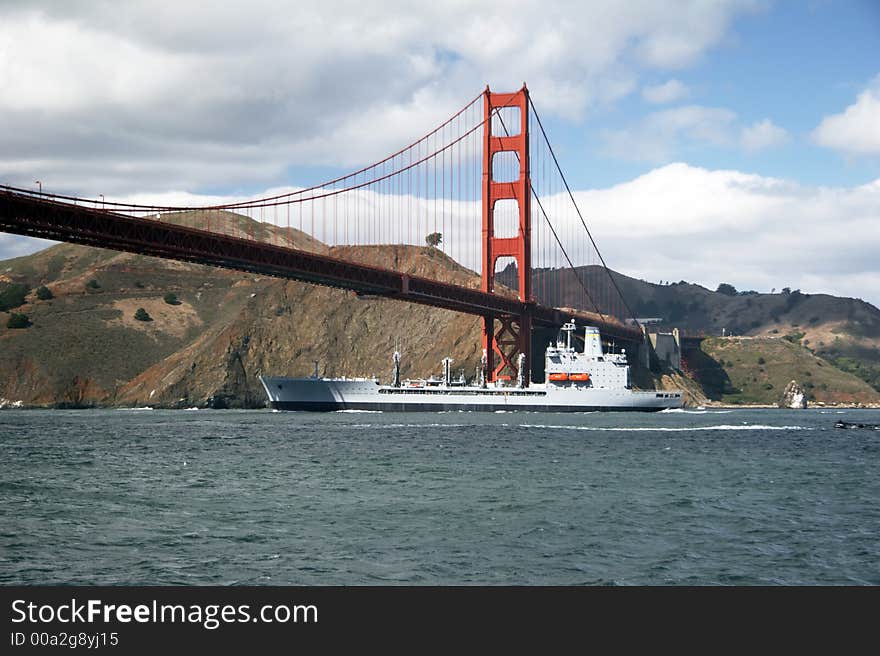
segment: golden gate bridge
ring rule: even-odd
[[[480,316],[490,380],[516,380],[519,353],[531,364],[531,336],[534,329],[556,329],[570,318],[599,327],[604,339],[628,345],[643,343],[642,329],[622,320],[633,315],[598,249],[564,175],[525,84],[515,93],[495,93],[488,88],[434,130],[380,161],[324,183],[266,197],[209,206],[181,206],[138,204],[52,194],[10,186],[0,186],[0,231],[210,265],[347,289],[363,294],[394,298]],[[380,267],[365,263],[364,251],[388,245],[434,249],[473,276],[453,281],[415,275],[400,258]]]

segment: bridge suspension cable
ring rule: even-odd
[[[528,101],[542,136],[565,188],[567,194],[576,212],[580,222],[601,263],[603,268],[628,314],[628,318],[632,318],[638,326],[637,320],[613,276],[602,255],[576,201],[553,148],[533,101],[530,96]]]
[[[426,134],[381,160],[323,183],[255,198],[199,206],[167,203],[140,203],[53,194],[6,186],[7,191],[33,196],[46,203],[70,203],[112,215],[133,216],[165,224],[175,224],[205,232],[322,254],[328,257],[380,267],[410,275],[451,277],[454,284],[478,290],[481,273],[483,142],[496,121],[509,137],[505,116],[510,107],[496,107],[484,114],[482,93]],[[529,190],[534,202],[531,210],[531,297],[523,300],[548,307],[592,310],[603,323],[610,316],[622,316],[619,303],[633,316],[584,219],[532,100],[528,98],[529,143]],[[515,201],[499,200],[494,209],[495,238],[514,237],[523,230]],[[519,180],[519,153],[497,152],[491,167],[494,182]],[[499,257],[495,294],[517,297],[516,265]]]
[[[577,281],[582,290],[597,314],[604,320],[605,316],[601,311],[580,276],[577,275],[577,269],[559,237],[557,232],[545,209],[540,197],[535,190],[534,185],[530,176],[529,183],[529,189],[533,197],[537,204],[543,218],[570,269],[575,275]],[[499,122],[506,136],[512,136],[502,117],[499,113]],[[534,106],[529,98],[529,103],[534,112]],[[546,134],[544,134],[545,141],[549,147]],[[519,156],[517,153],[516,158],[519,164]]]

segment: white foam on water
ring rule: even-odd
[[[350,428],[365,429],[371,428],[382,429],[421,428],[452,428],[475,427],[480,427],[480,424],[466,423],[390,423],[388,424],[353,424],[349,426]],[[491,427],[509,427],[509,424],[496,424]]]
[[[521,424],[520,428],[554,429],[611,432],[682,432],[705,431],[735,431],[758,430],[778,431],[783,430],[813,430],[813,428],[798,426],[785,426],[755,425],[729,425],[725,424],[721,425],[694,427],[605,427],[558,425],[543,425]]]
[[[383,412],[380,410],[374,410],[352,409],[345,409],[341,410],[333,411],[336,413],[349,413],[353,414],[368,413],[376,413],[380,414]]]

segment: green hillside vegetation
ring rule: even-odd
[[[6,324],[8,329],[23,329],[29,327],[31,324],[28,317],[24,314],[12,312],[10,315]]]
[[[245,303],[247,286],[240,283],[251,278],[242,273],[69,244],[59,244],[36,254],[3,262],[0,269],[15,285],[28,289],[44,285],[51,288],[54,298],[51,303],[35,300],[20,307],[33,323],[28,330],[6,329],[6,320],[0,326],[0,370],[8,375],[0,377],[0,398],[20,400],[29,405],[112,403],[117,387],[198,337],[203,325],[222,320],[228,311],[233,313]],[[151,322],[137,322],[133,313],[143,306],[155,320]],[[170,307],[162,297],[172,289],[182,304]],[[88,288],[89,280],[99,280],[99,289]]]
[[[866,382],[851,374],[841,371],[828,361],[818,357],[795,341],[772,337],[739,337],[727,338],[716,337],[703,340],[700,353],[687,355],[688,367],[711,399],[730,404],[775,404],[779,400],[786,385],[794,379],[806,388],[809,401],[825,403],[870,403],[880,401],[880,395]]]
[[[6,312],[23,305],[29,290],[27,286],[22,284],[4,284],[0,286],[0,311]]]

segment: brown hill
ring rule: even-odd
[[[11,402],[33,405],[261,406],[265,399],[257,375],[309,375],[318,361],[322,375],[389,377],[391,353],[398,347],[403,352],[403,376],[424,376],[439,372],[442,357],[453,356],[456,368],[472,376],[480,355],[478,318],[393,300],[361,297],[349,292],[203,266],[61,243],[36,254],[0,263],[0,307],[26,314],[32,324],[26,329],[8,329],[5,314],[0,316],[0,407]],[[614,274],[639,316],[664,316],[668,323],[699,330],[743,324],[753,333],[773,337],[788,335],[790,341],[838,354],[838,359],[862,366],[877,350],[878,310],[857,300],[799,294],[726,296],[694,285],[652,285]],[[254,236],[286,245],[477,288],[479,277],[435,248],[408,246],[359,246],[329,247],[300,232],[258,223],[232,213],[213,213],[230,234]],[[765,401],[780,380],[811,370],[801,358],[766,358],[765,372],[739,371],[750,356],[746,351],[736,357],[706,348],[707,370],[726,378],[730,389],[706,376],[698,384],[668,372],[658,376],[633,370],[640,386],[685,386],[694,404],[713,399],[727,401],[735,388],[741,401]],[[846,386],[841,400],[870,399],[847,378],[815,376],[815,397]],[[193,224],[203,219],[192,213],[162,215],[161,220]],[[593,269],[584,272],[596,286],[608,277]],[[44,284],[53,298],[40,301],[35,289]],[[149,314],[151,322],[134,319],[139,307]],[[179,302],[167,303],[164,296],[174,293]],[[572,299],[558,298],[558,306],[571,305]],[[546,283],[554,273],[536,272]]]
[[[1,286],[21,285],[30,291],[17,311],[26,314],[32,323],[28,329],[7,329],[5,315],[0,324],[0,389],[0,403],[21,401],[24,405],[65,405],[76,406],[124,404],[260,406],[265,399],[256,377],[259,372],[278,374],[311,374],[316,359],[327,375],[388,375],[391,354],[398,345],[403,353],[403,375],[428,375],[440,370],[440,360],[449,354],[470,375],[479,360],[479,325],[474,317],[391,300],[358,297],[354,293],[203,266],[61,243],[36,254],[0,263]],[[415,275],[442,278],[475,288],[479,283],[477,276],[434,248],[403,246],[330,248],[297,231],[252,224],[247,217],[227,216],[229,229],[269,238],[280,243],[382,266],[389,265]],[[45,284],[54,298],[40,301],[33,290]],[[191,214],[161,217],[183,223],[195,219]],[[144,308],[153,321],[135,320],[136,309]],[[180,302],[170,305],[162,299],[171,291]]]
[[[403,352],[402,375],[419,377],[439,372],[441,359],[449,355],[468,374],[472,373],[480,358],[478,318],[419,305],[381,298],[361,298],[351,292],[287,281],[266,279],[253,282],[245,306],[222,322],[217,322],[184,348],[144,371],[120,389],[118,402],[131,405],[150,404],[177,407],[208,404],[215,407],[243,405],[249,407],[262,405],[266,397],[256,377],[262,373],[273,375],[310,375],[316,361],[323,376],[390,376],[391,355],[397,347]],[[332,249],[330,254],[352,256],[365,263],[377,265],[393,257],[398,269],[417,275],[436,276],[442,274],[461,284],[473,284],[474,273],[450,266],[445,256],[431,248],[394,246],[390,247],[357,247],[355,254]]]
[[[867,382],[880,392],[880,309],[860,299],[835,297],[825,294],[810,294],[784,289],[778,293],[764,294],[750,291],[740,292],[729,286],[722,286],[726,294],[683,281],[667,284],[655,284],[611,272],[612,276],[635,317],[662,319],[662,323],[651,328],[662,330],[676,327],[693,334],[779,337],[790,336],[820,357]],[[535,270],[533,274],[533,288],[545,304],[560,306],[571,304],[579,294],[579,286],[558,284],[559,280],[571,278],[572,273],[555,270]],[[612,309],[602,305],[603,300],[617,298],[607,273],[600,266],[578,268],[579,274],[593,294],[603,313]],[[510,285],[515,270],[511,267],[499,277]]]

